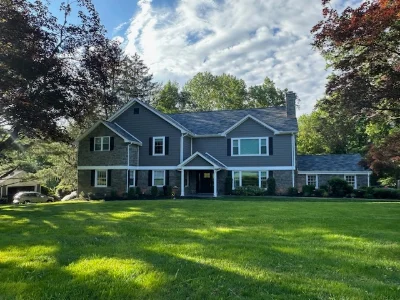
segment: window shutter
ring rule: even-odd
[[[91,170],[91,186],[95,186],[95,170]]]
[[[138,186],[138,174],[139,174],[137,170],[135,170],[135,186]]]
[[[269,137],[268,139],[269,143],[269,155],[273,155],[273,137]]]
[[[269,178],[273,178],[274,176],[273,171],[269,171]]]
[[[108,173],[107,178],[107,186],[111,186],[111,180],[112,180],[111,176],[112,172],[111,171],[113,170],[107,170]]]
[[[110,151],[114,150],[114,137],[110,137]]]
[[[149,154],[150,156],[153,155],[153,151],[152,153],[153,149],[153,139],[151,136],[149,139]]]
[[[165,155],[169,155],[169,137],[165,137]]]
[[[165,173],[165,182],[166,186],[169,186],[169,170],[166,170]],[[184,172],[183,169],[182,172]]]
[[[231,140],[229,137],[227,140],[227,156],[231,156]]]
[[[94,137],[91,137],[90,140],[90,151],[94,151]]]
[[[152,172],[150,169],[148,172],[148,186],[152,186]]]

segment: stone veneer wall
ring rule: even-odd
[[[292,183],[292,171],[273,171],[273,175],[275,179],[276,183],[276,192],[278,195],[281,194],[287,194],[287,192],[288,188],[293,186]],[[295,178],[295,183],[296,181],[296,176]]]
[[[126,192],[127,178],[127,170],[112,170],[111,177],[111,186],[105,187],[99,187],[91,186],[91,170],[78,170],[78,194],[82,192],[86,193],[92,193],[101,197],[106,195],[110,195],[111,191],[114,191],[121,195]]]
[[[138,176],[137,183],[140,188],[141,188],[143,193],[150,193],[151,186],[148,186],[148,170],[140,170],[136,172]],[[180,185],[181,179],[180,181],[181,172],[176,170],[169,170],[169,185],[173,187],[176,186],[178,187],[178,195],[180,195]],[[162,187],[161,187],[159,189],[162,193],[163,189]]]

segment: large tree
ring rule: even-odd
[[[286,90],[281,90],[275,86],[275,84],[270,78],[266,77],[261,85],[250,86],[248,94],[249,100],[249,105],[252,107],[267,107],[282,106],[286,104],[285,99],[285,94]]]
[[[78,22],[73,24],[70,20],[72,6],[68,3],[63,3],[60,8],[63,13],[63,19],[59,21],[50,13],[46,5],[40,1],[33,2],[25,0],[2,0],[0,6],[0,101],[1,105],[0,116],[1,125],[8,130],[6,137],[0,145],[0,151],[4,150],[11,139],[23,134],[28,136],[53,139],[65,137],[65,132],[60,124],[66,119],[72,118],[78,120],[88,112],[87,97],[87,82],[83,72],[79,68],[80,64],[75,61],[76,55],[83,47],[89,47],[96,44],[96,41],[104,35],[104,29],[101,24],[97,13],[89,0],[77,0],[74,7],[78,10]]]
[[[353,114],[373,116],[379,114],[383,114],[389,118],[399,118],[400,112],[400,0],[378,0],[366,1],[356,8],[346,8],[341,14],[330,5],[331,0],[322,0],[324,19],[311,30],[314,34],[314,46],[321,51],[334,73],[330,76],[326,91],[328,96],[325,100],[327,104],[339,102],[345,109]]]

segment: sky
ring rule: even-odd
[[[266,76],[272,79],[279,89],[287,88],[297,93],[300,100],[298,115],[311,112],[316,101],[323,96],[328,72],[324,58],[311,46],[312,41],[311,28],[322,19],[322,8],[320,0],[144,0],[92,0],[108,33],[109,37],[119,39],[126,53],[131,54],[138,53],[152,72],[156,81],[165,83],[169,80],[179,82],[181,86],[197,73],[207,71],[217,75],[228,73],[244,80],[248,86],[261,84]],[[360,5],[361,0],[334,0],[331,4],[341,11],[346,7]]]

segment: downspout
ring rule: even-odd
[[[129,172],[130,158],[130,145],[133,143],[131,143],[127,145],[127,171],[126,182],[127,180],[126,189],[127,194],[129,191],[129,174],[130,170]]]

